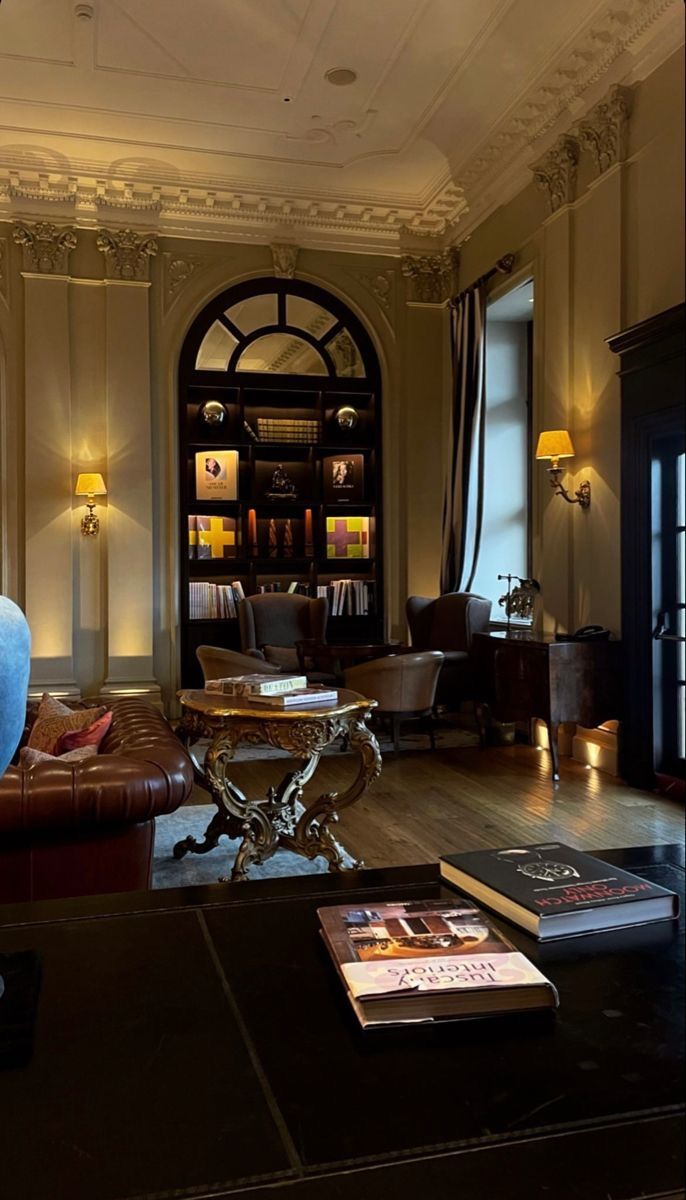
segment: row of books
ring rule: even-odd
[[[550,843],[445,856],[440,862],[441,879],[457,889],[452,900],[370,901],[319,909],[320,932],[362,1028],[406,1023],[485,1016],[558,1007],[558,989],[525,954],[519,951],[474,901],[488,906],[541,941],[601,933],[675,919],[679,912],[679,896],[657,884],[562,844]]]
[[[257,417],[257,434],[260,441],[273,441],[309,443],[318,441],[321,436],[321,424],[318,420],[306,419],[274,418],[267,418]]]
[[[279,580],[265,584],[258,585],[257,589],[258,593],[275,593],[286,592],[287,594],[310,595],[310,589],[307,583],[296,581],[291,581],[287,586],[283,586]]]
[[[236,618],[238,603],[246,597],[241,581],[235,581],[231,584],[216,584],[204,581],[191,581],[189,585],[189,620]]]
[[[329,599],[330,616],[365,616],[370,614],[370,602],[373,598],[373,585],[361,580],[341,579],[333,581],[328,585],[318,585],[317,590],[317,596]]]

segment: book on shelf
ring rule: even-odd
[[[354,558],[370,558],[369,518],[365,516],[352,516],[338,517],[326,516],[326,546],[327,558],[347,559]]]
[[[555,987],[521,952],[517,951],[484,913],[463,897],[456,896],[454,902],[423,900],[340,905],[318,909],[322,936],[362,1028],[418,1022],[488,1016],[540,1009],[554,1009],[559,1002]]]
[[[332,581],[329,585],[317,585],[317,597],[328,598],[331,616],[340,616],[349,615],[354,616],[369,615],[373,585],[363,580],[340,579]]]
[[[196,491],[196,499],[225,501],[236,500],[238,496],[238,452],[234,450],[206,450],[195,453]]]
[[[338,691],[324,686],[313,685],[276,695],[252,695],[250,700],[283,709],[307,706],[326,705],[336,704],[338,697]]]
[[[566,845],[555,842],[445,856],[440,859],[441,876],[444,880],[542,940],[575,936],[675,918],[680,910],[677,895],[658,885]]]
[[[237,523],[235,518],[204,515],[192,515],[188,517],[189,537],[189,557],[195,559],[235,558],[237,549],[236,544]]]
[[[364,497],[364,455],[349,453],[342,451],[336,455],[324,457],[322,463],[324,500],[331,503],[361,502]]]
[[[244,597],[244,590],[239,580],[229,584],[217,584],[206,581],[189,581],[189,620],[208,619],[229,619],[237,617],[237,605]]]
[[[253,673],[245,675],[208,680],[205,684],[205,691],[237,696],[272,696],[290,692],[307,687],[307,678],[303,675],[280,675],[275,677],[265,674]]]

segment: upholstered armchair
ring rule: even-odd
[[[297,594],[279,593],[265,593],[247,597],[238,605],[238,613],[242,653],[287,671],[299,671],[300,667],[295,642],[311,639],[321,642],[325,641],[328,612],[328,601],[324,598],[311,599]],[[260,670],[260,666],[253,666],[253,670]]]
[[[345,686],[378,702],[377,715],[391,718],[394,748],[398,752],[401,721],[411,718],[429,719],[428,732],[432,749],[434,745],[433,725],[431,720],[438,680],[444,657],[440,651],[409,652],[386,656],[348,668],[344,674]]]
[[[474,634],[488,629],[492,604],[490,600],[470,593],[449,593],[434,599],[416,596],[408,598],[406,609],[407,617],[413,648],[420,650],[442,650],[444,659],[436,694],[436,703],[453,706],[475,698],[471,647]]]
[[[196,656],[202,669],[205,684],[209,680],[234,677],[257,672],[271,675],[279,673],[279,668],[262,660],[256,662],[255,657],[225,648],[204,645],[197,647]]]

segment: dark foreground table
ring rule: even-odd
[[[21,1200],[183,1200],[249,1195],[254,1200],[379,1200],[445,1196],[453,1200],[596,1200],[682,1196],[683,942],[673,922],[539,947],[519,930],[511,936],[559,986],[560,1012],[364,1033],[359,1029],[317,934],[316,907],[321,904],[440,896],[436,867],[416,867],[19,906],[0,910],[0,953],[34,948],[41,956],[43,976],[30,1065],[0,1072],[0,1196]],[[683,889],[683,858],[675,846],[608,852],[604,857],[674,889]]]

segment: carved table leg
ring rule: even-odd
[[[322,855],[329,862],[329,871],[336,871],[344,869],[342,849],[331,833],[329,825],[338,821],[339,812],[354,803],[380,774],[382,762],[377,740],[362,718],[352,718],[345,722],[345,731],[351,748],[359,753],[360,761],[357,777],[345,792],[323,794],[303,813],[299,820],[293,837],[281,837],[281,843],[310,859]],[[354,861],[352,867],[360,867],[361,863]]]

